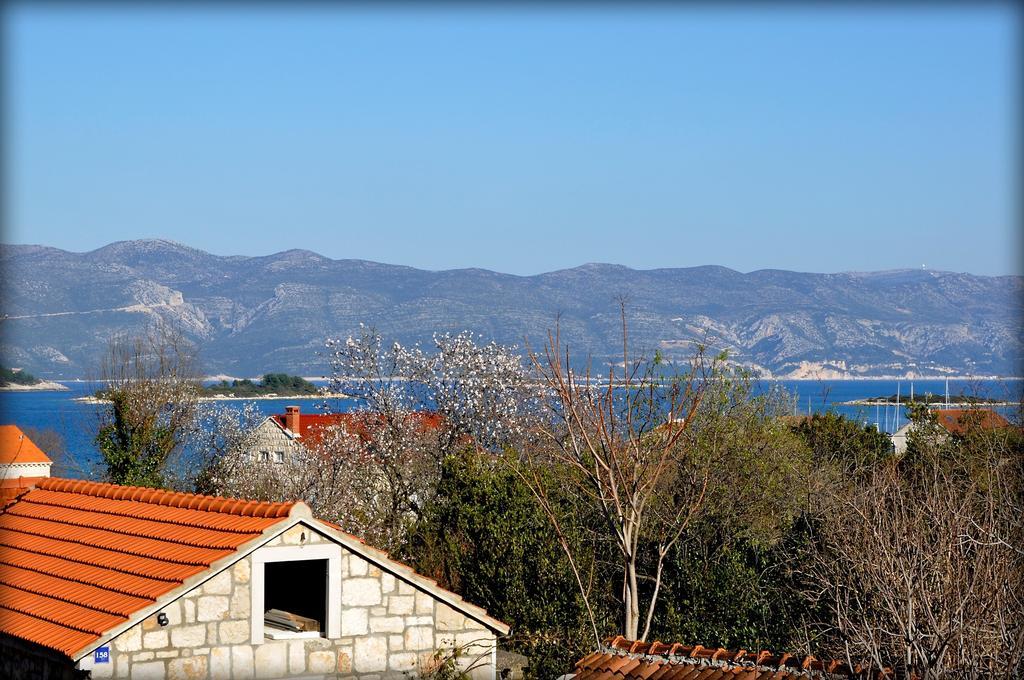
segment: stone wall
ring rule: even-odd
[[[251,639],[251,610],[253,579],[253,557],[247,556],[161,610],[169,618],[167,626],[159,626],[156,613],[109,642],[110,663],[93,664],[90,657],[80,667],[91,667],[93,678],[159,678],[219,680],[257,678],[357,678],[375,680],[416,676],[437,665],[435,650],[449,650],[455,645],[467,651],[459,663],[474,666],[471,673],[475,680],[494,680],[491,658],[495,634],[395,574],[382,570],[341,545],[341,636],[335,639],[268,640],[255,645]],[[297,525],[268,543],[266,547],[334,542],[303,525]]]
[[[283,451],[286,458],[290,458],[300,445],[286,434],[276,425],[268,420],[263,422],[256,431],[252,442],[247,452],[258,462],[261,451],[270,451],[272,462],[275,451]]]

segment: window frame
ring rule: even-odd
[[[252,644],[262,644],[271,641],[265,637],[264,622],[264,610],[266,581],[265,576],[265,564],[277,562],[312,560],[327,560],[327,600],[325,609],[327,619],[324,625],[323,638],[336,639],[341,636],[341,546],[333,542],[308,545],[269,547],[261,547],[251,554],[251,598],[250,627]],[[307,532],[312,533],[312,529],[301,524]]]

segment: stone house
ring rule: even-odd
[[[456,663],[475,680],[495,680],[496,637],[507,634],[510,628],[467,601],[326,522],[314,519],[305,503],[263,503],[49,477],[0,511],[0,678],[180,678],[217,680],[255,678],[399,678],[426,674],[458,648]],[[271,608],[304,617],[304,630],[282,630],[264,615]]]
[[[312,447],[320,442],[328,428],[340,426],[359,436],[369,436],[364,425],[359,420],[362,414],[350,413],[301,413],[299,405],[286,406],[285,413],[270,415],[257,426],[248,448],[248,454],[251,460],[273,463],[282,463],[302,447]],[[425,430],[433,430],[440,426],[440,416],[430,413],[415,413],[417,425]]]
[[[1003,429],[1011,426],[1008,420],[998,413],[990,409],[968,408],[959,409],[935,409],[931,411],[937,424],[943,431],[943,436],[965,434],[969,428],[974,427],[982,429]],[[906,452],[909,435],[915,428],[915,424],[912,420],[900,428],[890,436],[896,454],[902,454]]]

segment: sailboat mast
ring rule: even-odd
[[[898,431],[899,425],[899,419],[900,397],[900,391],[901,385],[898,380],[897,387],[897,392],[896,405],[894,415],[894,419],[893,432]]]

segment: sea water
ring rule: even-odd
[[[93,441],[104,405],[75,401],[76,397],[88,396],[96,392],[96,384],[86,382],[66,382],[67,391],[0,392],[0,424],[15,424],[20,427],[54,431],[62,438],[68,455],[68,462],[55,467],[52,474],[62,476],[79,476],[100,456]],[[912,382],[891,380],[783,380],[779,381],[760,381],[755,386],[759,392],[779,386],[789,393],[794,413],[801,414],[834,411],[858,422],[891,432],[907,423],[905,409],[892,406],[852,405],[845,402],[900,394],[903,399],[909,397]],[[948,392],[951,398],[961,395],[1011,402],[1021,402],[1024,381],[1017,379],[1001,380],[948,380]],[[275,399],[225,400],[203,404],[220,403],[240,408],[248,400],[264,415],[283,413],[286,405],[299,404],[303,413],[317,412],[324,400],[284,397]],[[946,394],[946,380],[913,380],[914,396]],[[330,409],[337,411],[349,410],[357,406],[354,400],[334,399],[329,402]],[[1013,420],[1019,412],[1018,406],[1001,406],[994,409]]]

